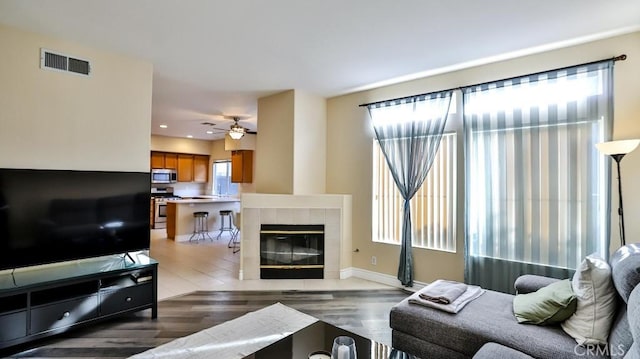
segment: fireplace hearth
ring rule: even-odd
[[[324,279],[324,225],[262,224],[260,230],[260,279]]]

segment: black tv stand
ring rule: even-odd
[[[157,315],[157,262],[143,254],[128,254],[125,256],[117,255],[13,271],[0,274],[0,350],[31,341],[64,332],[76,327],[92,323],[126,313],[147,309],[151,309],[151,317],[155,319]],[[130,263],[127,257],[135,262]]]

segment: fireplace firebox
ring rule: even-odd
[[[324,225],[294,225],[272,224],[262,224],[260,232],[260,279],[324,279]]]

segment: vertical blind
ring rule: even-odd
[[[412,218],[413,246],[455,252],[456,250],[456,210],[456,157],[456,133],[444,133],[441,139],[440,146],[428,175],[420,188],[410,202]],[[402,225],[402,211],[403,199],[395,184],[379,145],[374,140],[373,149],[373,237],[375,241],[400,244]]]
[[[610,169],[604,157],[596,151],[595,144],[609,138],[612,121],[612,60],[464,88],[463,95],[466,159],[466,200],[467,282],[506,292],[512,291],[513,280],[522,273],[529,273],[567,277],[586,255],[597,251],[603,258],[608,258],[609,208],[609,183]]]

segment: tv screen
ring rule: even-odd
[[[148,249],[150,244],[150,176],[148,172],[117,172],[11,169],[0,169],[0,270],[7,269]]]

